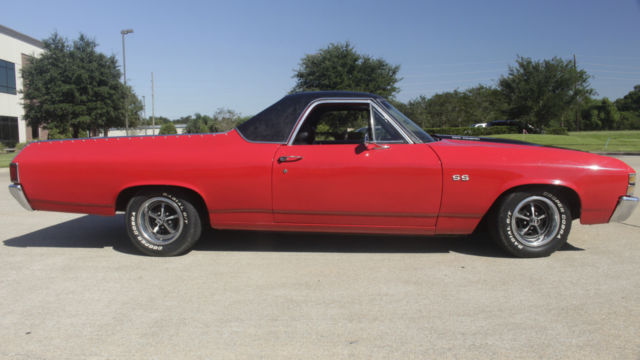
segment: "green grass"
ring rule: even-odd
[[[17,154],[17,152],[11,153],[4,153],[0,152],[0,168],[4,168],[9,167],[9,165],[11,161]]]
[[[582,132],[571,132],[567,135],[512,134],[500,135],[494,135],[490,137],[519,140],[544,145],[548,145],[592,152],[629,153],[640,153],[640,130],[627,130],[625,131],[604,131]]]

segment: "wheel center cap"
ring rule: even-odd
[[[535,226],[536,226],[540,224],[540,220],[534,217],[533,217],[530,219],[530,223]]]

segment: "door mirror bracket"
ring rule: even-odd
[[[367,131],[364,137],[363,144],[366,150],[382,150],[387,149],[391,146],[387,145],[382,145],[378,144],[375,142],[370,142],[369,136]]]

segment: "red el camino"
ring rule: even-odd
[[[224,133],[168,136],[147,136],[35,142],[26,147],[12,162],[10,192],[26,209],[112,215],[119,211],[126,211],[126,226],[132,242],[144,253],[161,257],[186,253],[199,239],[203,226],[224,229],[437,235],[472,233],[484,218],[494,239],[514,256],[536,257],[549,255],[566,243],[572,221],[579,218],[584,225],[626,220],[637,205],[639,198],[632,196],[636,177],[635,170],[617,159],[581,152],[492,139],[430,136],[381,97],[372,94],[345,92],[308,92],[285,97],[235,129]]]

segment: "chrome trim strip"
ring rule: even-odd
[[[22,207],[29,211],[33,211],[25,195],[21,185],[17,184],[12,184],[10,185],[9,186],[9,190],[11,194],[17,201]]]
[[[376,139],[375,135],[376,133],[375,129],[374,116],[374,108],[372,104],[373,103],[369,103],[369,109],[370,113],[369,122],[369,131],[371,135],[372,141],[375,145]],[[365,142],[366,144],[366,139]]]
[[[611,217],[609,222],[623,222],[628,219],[633,212],[637,206],[639,202],[639,198],[632,196],[621,196],[615,209]]]
[[[309,103],[309,104],[302,113],[296,123],[286,143],[290,147],[292,144],[306,118],[317,105],[328,103],[355,103],[368,104],[372,106],[392,124],[400,133],[408,144],[413,144],[414,142],[405,132],[402,128],[397,125],[396,120],[388,115],[386,111],[382,110],[378,104],[372,98],[319,98]]]
[[[384,108],[379,106],[376,102],[372,102],[373,107],[385,118],[389,121],[389,122],[405,139],[408,144],[416,143],[408,136],[409,135],[405,132],[404,128],[400,127],[395,118],[392,117]]]

